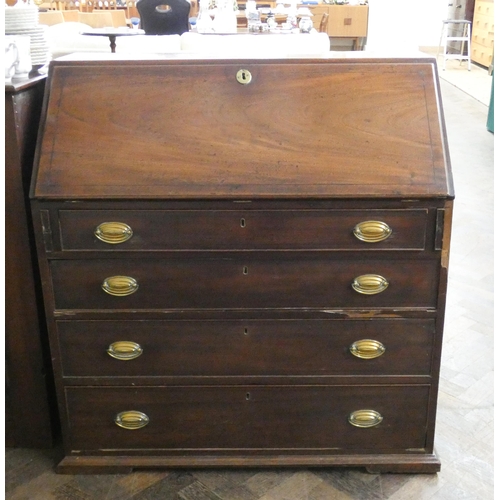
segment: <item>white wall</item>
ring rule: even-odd
[[[416,50],[420,47],[435,47],[439,45],[442,23],[447,14],[448,0],[369,0],[369,17],[366,50]]]

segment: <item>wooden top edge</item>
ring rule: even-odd
[[[278,200],[283,202],[290,201],[312,201],[347,200],[362,200],[366,201],[381,200],[381,195],[371,195],[359,193],[355,195],[343,195],[335,194],[322,196],[314,195],[293,195],[289,194],[285,195],[257,195],[254,193],[250,195],[243,194],[234,196],[226,195],[184,195],[180,196],[152,195],[133,195],[134,200],[147,202],[150,201],[257,201]],[[36,190],[30,193],[30,199],[35,199],[41,202],[46,201],[101,201],[102,197],[91,196],[71,195],[64,193],[60,194],[44,193]],[[415,195],[409,200],[409,196],[397,195],[383,196],[383,199],[389,201],[399,201],[403,200],[408,201],[441,200],[449,200],[451,201],[455,199],[455,193],[443,194],[434,194],[430,195]],[[132,197],[121,195],[108,195],[104,200],[117,202],[122,201],[129,202]]]
[[[86,53],[82,52],[65,55],[51,61],[50,66],[78,65],[83,63],[90,64],[98,64],[103,63],[107,65],[111,63],[117,63],[148,65],[152,62],[165,63],[192,63],[197,60],[200,64],[207,63],[230,64],[242,59],[247,62],[254,61],[260,64],[273,64],[279,61],[300,62],[305,63],[309,61],[329,63],[375,63],[381,61],[399,63],[425,63],[436,64],[436,58],[422,52],[402,53],[398,52],[340,51],[333,51],[320,55],[303,54],[291,55],[276,55],[244,54],[240,55],[219,53],[215,54],[205,54],[185,52],[166,54],[155,54],[151,53],[139,54]]]
[[[47,74],[37,74],[21,80],[12,80],[11,82],[5,83],[5,91],[11,93],[20,91],[30,87],[39,81],[47,78]]]

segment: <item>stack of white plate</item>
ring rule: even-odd
[[[5,8],[5,30],[12,32],[18,29],[29,28],[38,24],[38,8],[37,6],[18,1],[15,5],[11,7],[6,5]]]
[[[34,69],[38,69],[48,63],[51,58],[46,33],[47,26],[38,24],[39,19],[37,6],[18,1],[13,7],[5,6],[5,35],[29,35],[31,40],[30,47],[32,65]]]
[[[31,29],[19,34],[29,34],[31,38],[31,45],[30,43],[32,64],[34,67],[47,64],[50,60],[49,47],[46,34],[47,25],[38,25]]]

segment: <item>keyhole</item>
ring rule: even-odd
[[[246,400],[249,401],[251,396],[249,392],[247,392],[246,395]]]
[[[237,81],[241,84],[248,84],[252,80],[252,76],[250,72],[250,71],[242,69],[237,72],[236,77]]]
[[[242,217],[240,221],[240,225],[242,228],[246,227],[246,220],[243,218]]]
[[[248,328],[244,328],[244,335],[248,335]]]
[[[243,273],[244,275],[248,275],[248,268],[249,267],[245,266],[243,268]]]

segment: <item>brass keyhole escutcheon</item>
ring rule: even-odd
[[[252,79],[252,75],[251,75],[250,71],[249,71],[245,69],[241,69],[237,72],[236,77],[237,81],[241,84],[245,85],[250,83]]]

